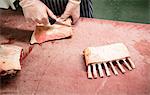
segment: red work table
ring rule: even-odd
[[[16,77],[9,79],[1,80],[0,85],[0,95],[150,95],[150,25],[146,24],[133,23],[127,22],[123,22],[107,20],[102,20],[85,18],[81,18],[76,25],[73,26],[73,34],[72,38],[46,42],[40,45],[36,44],[33,49],[31,53],[22,61],[22,70],[18,73]],[[125,68],[127,73],[123,74],[117,69],[120,75],[115,76],[111,70],[111,76],[102,78],[98,77],[97,79],[87,79],[86,69],[83,57],[82,52],[86,47],[93,46],[99,46],[117,42],[121,42],[125,44],[128,48],[131,54],[131,58],[136,65],[136,69],[129,71]],[[31,35],[33,31],[33,27],[32,24],[26,23],[20,11],[0,10],[0,43],[7,43],[8,41],[12,44],[20,46],[24,48],[28,48]]]

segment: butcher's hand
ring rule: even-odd
[[[20,0],[20,3],[19,3],[23,10],[24,15],[27,21],[36,23],[37,24],[42,24],[46,25],[50,23],[49,22],[48,17],[52,17],[51,18],[56,20],[57,18],[53,13],[44,3],[39,0]]]
[[[69,0],[67,4],[66,8],[64,12],[61,16],[61,17],[57,19],[57,20],[61,22],[62,21],[64,21],[71,16],[73,20],[73,23],[71,24],[75,24],[78,20],[80,16],[80,4],[81,0]]]

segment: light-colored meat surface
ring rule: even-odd
[[[68,19],[63,23],[68,25],[63,25],[55,23],[56,24],[51,25],[43,26],[45,25],[40,25],[36,26],[36,28],[32,35],[30,43],[32,44],[37,43],[42,43],[46,41],[60,39],[72,36],[72,30],[71,23],[71,19]],[[69,25],[71,26],[66,26]]]
[[[114,43],[116,44],[112,44],[103,46],[93,47],[89,47],[84,50],[84,54],[86,62],[86,65],[93,63],[100,63],[112,61],[123,59],[127,57],[131,57],[130,56],[129,52],[126,46],[122,43]]]
[[[15,70],[21,70],[20,61],[21,54],[22,50],[22,48],[17,46],[11,45],[0,45],[0,69],[1,71],[0,72],[4,71],[8,72],[6,71]]]
[[[106,76],[110,76],[111,75],[110,71],[112,68],[112,70],[115,75],[118,75],[118,73],[116,69],[114,68],[118,67],[119,69],[123,74],[126,73],[125,69],[124,69],[125,67],[129,69],[130,71],[135,68],[135,65],[131,60],[129,52],[126,46],[122,43],[112,43],[114,44],[104,45],[105,46],[90,47],[86,48],[83,53],[84,53],[86,65],[87,67],[88,72],[87,70],[88,78],[92,79],[90,78],[97,78],[97,73],[101,76],[99,77],[103,77],[104,73],[103,75],[103,70],[104,68],[105,73],[106,71]],[[103,65],[103,68],[102,70],[101,66],[102,67],[101,65]],[[93,73],[93,77],[92,77],[92,73]]]
[[[73,28],[73,35],[71,39],[59,40],[46,42],[41,45],[34,45],[34,49],[32,51],[22,62],[22,69],[14,79],[10,80],[4,80],[0,85],[0,94],[3,95],[150,95],[150,47],[150,25],[144,24],[125,22],[97,19],[81,18],[77,24]],[[92,79],[94,80],[87,79],[86,70],[82,54],[83,49],[93,46],[94,47],[117,42],[121,42],[125,44],[130,52],[132,59],[137,68],[131,71],[125,69],[127,74],[119,74],[122,72],[118,72],[119,73],[117,77],[110,71],[112,77],[106,77],[104,74],[104,78]],[[0,21],[0,43],[2,43],[10,38],[15,38],[13,45],[14,44],[23,47],[28,47],[31,34],[32,36],[33,25],[26,23],[23,16],[20,11],[1,10]],[[120,69],[116,68],[117,71]]]

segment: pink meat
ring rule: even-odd
[[[72,35],[71,20],[69,19],[64,22],[64,23],[68,25],[71,25],[69,26],[68,26],[57,24],[45,26],[43,25],[36,26],[36,28],[33,34],[30,42],[31,44],[38,43],[42,43],[46,41],[52,40],[65,38],[70,36]]]
[[[0,45],[0,76],[3,76],[9,74],[14,73],[14,71],[19,70],[21,70],[20,59],[22,52],[22,48],[18,46],[10,45]],[[1,73],[4,72],[6,73]]]
[[[89,47],[84,50],[84,54],[86,62],[86,65],[96,63],[100,63],[112,61],[123,59],[127,57],[130,57],[130,54],[126,46],[122,43],[116,43],[114,44],[107,45],[96,47]]]

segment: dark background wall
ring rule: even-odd
[[[94,11],[94,15],[96,18],[103,19],[117,20],[122,21],[126,21],[142,23],[150,23],[150,0],[93,0]]]

